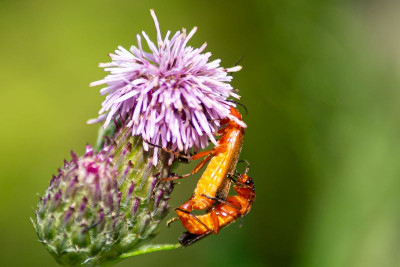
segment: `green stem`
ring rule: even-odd
[[[181,245],[177,243],[178,244],[165,244],[159,245],[161,244],[155,245],[150,245],[144,246],[135,251],[123,254],[118,257],[121,259],[123,259],[136,256],[153,252],[164,251],[172,250],[177,248],[181,247]]]

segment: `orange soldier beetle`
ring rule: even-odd
[[[226,118],[221,120],[221,125],[227,124],[228,125],[218,131],[217,135],[221,136],[218,141],[218,145],[209,151],[203,151],[191,156],[187,156],[150,143],[149,144],[160,148],[175,155],[180,159],[193,160],[204,158],[190,173],[179,176],[174,176],[161,179],[161,181],[168,181],[180,179],[187,177],[196,173],[206,165],[209,160],[210,162],[198,182],[191,198],[178,208],[175,209],[180,219],[182,214],[179,211],[190,213],[194,210],[202,210],[210,208],[216,201],[223,201],[228,194],[230,187],[231,181],[230,177],[234,174],[240,153],[242,148],[244,133],[244,129],[236,120]],[[239,111],[231,106],[230,111],[232,116],[241,121],[242,117]],[[172,221],[179,219],[175,218]]]
[[[188,231],[182,234],[178,241],[184,246],[188,246],[205,237],[212,233],[217,234],[221,228],[225,227],[236,221],[238,219],[246,215],[250,210],[256,196],[253,181],[248,175],[249,165],[246,161],[247,165],[244,174],[239,174],[235,182],[234,189],[238,194],[234,196],[230,196],[225,200],[221,200],[217,199],[220,203],[215,206],[208,209],[206,214],[202,215],[196,215],[178,208],[176,211],[182,224]],[[178,219],[173,218],[169,223]],[[234,178],[230,175],[230,177],[234,182]]]

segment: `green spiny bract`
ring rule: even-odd
[[[58,175],[53,177],[44,195],[39,201],[35,218],[33,222],[40,241],[60,264],[71,265],[93,265],[108,261],[116,261],[121,254],[131,252],[137,249],[144,241],[148,241],[158,233],[161,220],[167,215],[169,208],[168,203],[169,195],[172,190],[172,183],[159,183],[159,179],[168,175],[168,164],[161,156],[157,166],[152,166],[152,156],[141,147],[142,139],[126,134],[128,129],[122,129],[114,138],[109,140],[104,149],[97,153],[87,146],[85,155],[79,158],[71,151],[72,158],[70,162],[65,161],[63,168],[59,170]]]

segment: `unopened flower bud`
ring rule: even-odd
[[[171,182],[160,182],[160,179],[168,175],[167,157],[161,156],[157,165],[153,165],[153,158],[151,154],[145,151],[141,145],[140,137],[133,137],[129,132],[129,128],[122,127],[100,152],[94,152],[91,147],[87,146],[85,155],[79,158],[72,152],[72,161],[64,163],[63,168],[59,169],[58,175],[53,177],[44,195],[39,201],[34,223],[39,239],[59,263],[67,265],[85,264],[92,265],[104,262],[117,260],[120,255],[134,251],[144,242],[149,240],[158,233],[161,221],[167,214],[169,209],[168,202],[173,186]]]
[[[59,263],[70,265],[95,262],[99,260],[105,252],[109,251],[119,238],[116,230],[118,225],[123,224],[123,217],[119,209],[120,193],[116,179],[117,172],[112,163],[112,157],[107,155],[108,151],[104,150],[95,155],[91,147],[87,146],[85,155],[79,159],[72,151],[72,160],[64,164],[63,168],[59,170],[58,175],[53,178],[43,197],[39,201],[35,220],[33,220],[39,239]]]

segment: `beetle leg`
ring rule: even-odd
[[[203,159],[190,173],[185,174],[178,176],[179,175],[167,177],[166,178],[162,178],[161,181],[171,181],[185,178],[192,175],[196,173],[211,159],[212,155],[209,155]]]
[[[175,217],[171,218],[171,219],[167,221],[166,225],[169,227],[170,227],[170,224],[174,222],[179,220],[179,218],[178,217]]]
[[[157,145],[150,142],[144,139],[143,139],[146,143],[154,147],[157,147],[168,153],[172,154],[178,157],[178,159],[183,159],[188,162],[190,162],[191,159],[192,161],[192,156],[194,155],[189,154],[189,156],[184,154],[178,153],[180,152],[173,151],[167,148],[160,146],[162,145]]]
[[[196,155],[201,155],[198,157],[202,157],[205,156],[205,157],[190,173],[181,175],[179,176],[173,176],[161,179],[161,181],[170,181],[185,178],[194,174],[201,170],[211,158],[217,154],[221,153],[225,151],[227,147],[227,145],[220,145],[208,151],[201,152],[193,156],[192,159],[195,159]]]
[[[223,199],[215,197],[211,197],[203,194],[201,195],[209,199],[213,200],[217,202],[222,203],[235,209],[241,210],[242,207],[241,207],[239,202],[239,206],[236,206],[230,203]]]

